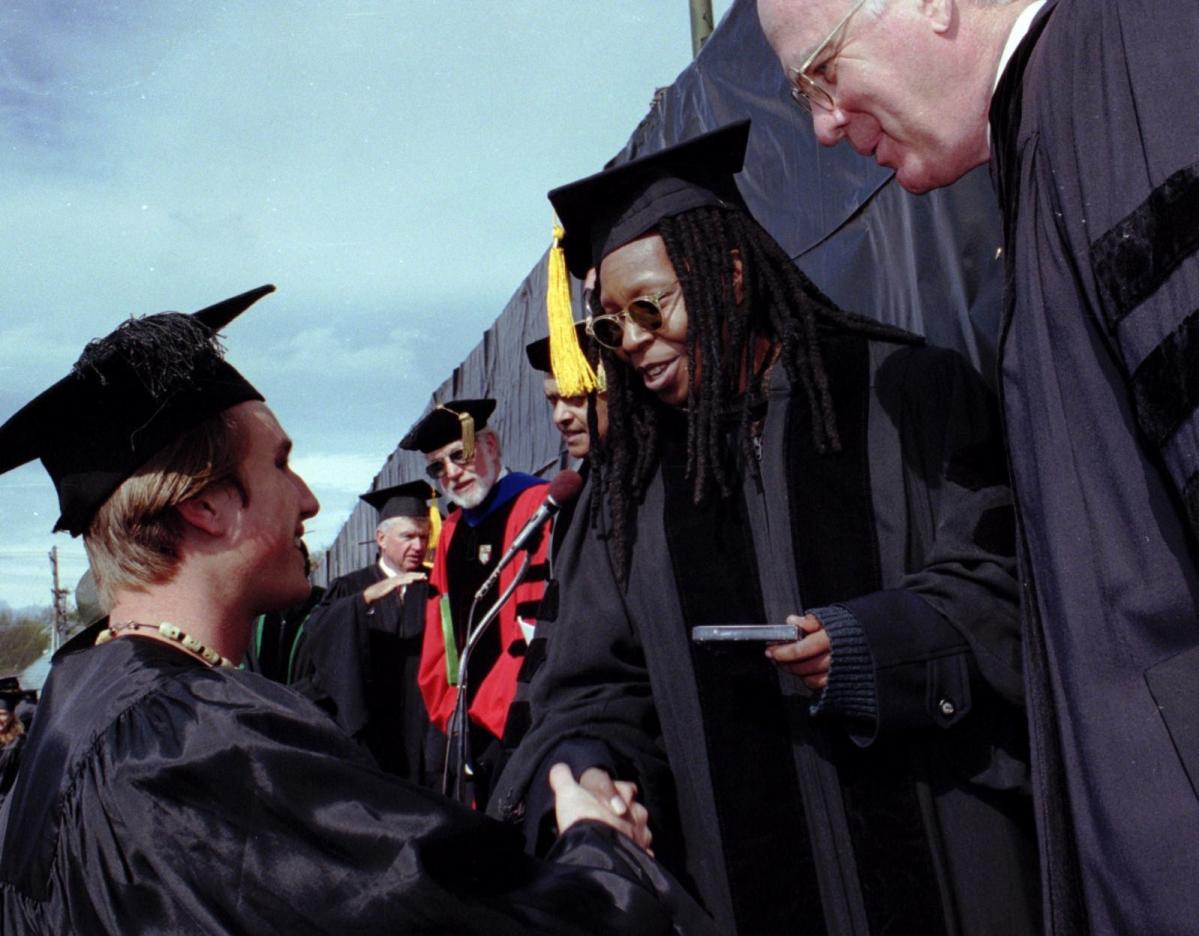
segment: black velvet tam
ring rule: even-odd
[[[708,206],[746,207],[732,176],[742,169],[751,122],[745,119],[550,191],[549,197],[566,232],[563,244],[569,271],[580,279],[609,253],[654,229],[661,220],[696,208]]]
[[[459,414],[467,414],[473,419],[474,431],[478,432],[485,428],[488,420],[497,405],[495,399],[465,399],[452,401],[439,405],[419,420],[401,440],[400,447],[405,450],[428,453],[462,438],[462,423]]]
[[[70,372],[0,426],[0,474],[38,458],[42,461],[58,492],[61,514],[54,529],[83,534],[96,512],[119,485],[165,445],[209,417],[242,402],[264,398],[225,360],[216,333],[274,287],[266,285],[191,314],[169,312],[129,319],[105,337],[90,342]]]
[[[434,489],[422,479],[366,493],[359,498],[379,511],[379,522],[396,517],[428,517],[428,501],[437,495]]]

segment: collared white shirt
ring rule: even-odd
[[[383,573],[389,578],[398,576],[399,572],[390,566],[382,556],[379,557],[378,564]],[[404,599],[407,586],[403,585],[398,588],[400,600]]]
[[[1029,30],[1033,19],[1048,0],[1036,0],[1024,9],[1014,23],[1002,52],[992,87],[992,98],[993,98],[1004,71],[1014,52]],[[987,142],[990,149],[990,122],[987,121]]]

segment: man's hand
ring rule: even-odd
[[[636,801],[637,788],[635,784],[624,781],[613,781],[606,772],[598,768],[590,768],[584,772],[579,782],[575,781],[570,766],[560,762],[551,768],[548,781],[555,794],[555,811],[558,829],[563,832],[576,822],[582,820],[595,820],[611,826],[627,836],[652,856],[652,835],[648,826],[648,812],[645,806]]]
[[[805,636],[797,641],[770,645],[766,650],[767,657],[784,669],[801,678],[810,691],[822,690],[827,687],[831,658],[831,643],[822,623],[813,614],[801,616],[789,614],[785,623],[798,625]]]
[[[391,576],[371,585],[363,591],[363,598],[368,605],[382,598],[398,588],[404,587],[427,578],[427,574],[421,570],[416,572],[401,572],[395,576]]]

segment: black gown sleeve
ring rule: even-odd
[[[348,735],[355,736],[366,726],[369,715],[366,693],[367,678],[364,635],[368,629],[364,617],[368,609],[359,591],[322,601],[305,623],[306,638],[303,648],[306,676],[293,687],[330,714]]]
[[[627,612],[623,596],[613,574],[602,532],[590,524],[589,484],[557,561],[560,590],[558,616],[544,661],[529,689],[531,726],[499,778],[488,811],[502,819],[523,824],[528,846],[534,848],[543,843],[550,802],[547,777],[549,768],[559,760],[569,764],[577,776],[589,766],[601,766],[618,779],[635,781],[652,818],[673,802],[669,769],[660,742],[660,728],[650,692],[650,679],[639,636]]]
[[[1014,518],[995,401],[979,377],[958,355],[936,349],[915,349],[892,356],[878,376],[880,398],[898,429],[907,488],[904,523],[909,524],[909,572],[894,587],[812,611],[850,634],[859,631],[869,652],[852,653],[834,641],[830,687],[823,711],[841,710],[853,716],[852,735],[862,745],[893,731],[954,727],[971,716],[978,692],[994,695],[1011,705],[1023,705],[1015,566]]]

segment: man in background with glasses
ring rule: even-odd
[[[592,421],[596,435],[602,438],[606,431],[607,417],[606,393],[599,378],[597,388],[588,392],[564,392],[555,373],[550,347],[551,339],[548,335],[526,345],[526,356],[530,367],[544,375],[543,386],[545,398],[551,410],[551,418],[562,437],[567,454],[577,462],[585,464],[592,449]],[[591,366],[598,363],[598,357],[591,334],[590,311],[596,275],[593,268],[587,272],[583,280],[582,297],[582,318],[575,322],[575,337],[579,355]]]
[[[1199,908],[1193,870],[1199,866],[1199,700],[1199,546],[1199,381],[1194,357],[1199,338],[1199,124],[1194,103],[1199,86],[1199,11],[1192,1],[1092,0],[998,3],[900,0],[861,4],[843,0],[758,0],[763,28],[823,144],[847,139],[857,151],[893,168],[901,185],[916,193],[947,184],[988,159],[1004,216],[1008,291],[999,347],[999,372],[1020,532],[1025,659],[1048,921],[1051,932],[1181,932],[1194,930]]]
[[[488,423],[497,405],[494,399],[465,399],[438,405],[418,422],[401,441],[400,448],[425,453],[428,478],[438,486],[445,498],[459,509],[450,511],[439,538],[430,579],[425,631],[418,681],[433,726],[425,763],[430,770],[444,762],[445,733],[457,699],[459,658],[469,633],[514,579],[521,563],[515,561],[503,571],[496,586],[475,603],[475,595],[515,538],[546,498],[546,483],[537,477],[503,468],[501,440]],[[502,755],[500,742],[526,645],[522,622],[533,625],[548,575],[548,535],[530,554],[530,569],[470,657],[470,747],[475,770],[474,782],[477,805],[484,806],[492,764]]]

